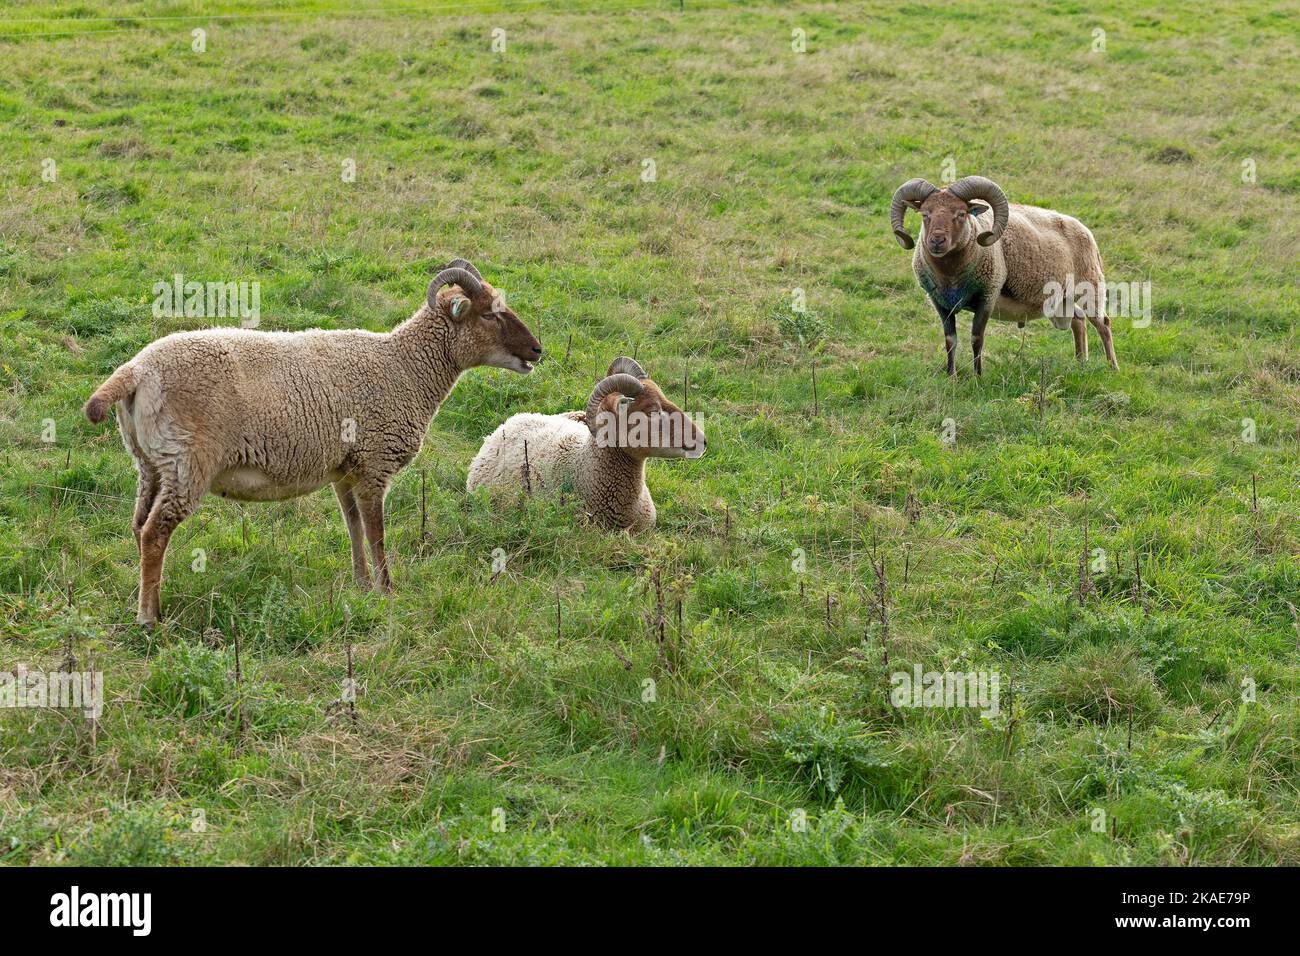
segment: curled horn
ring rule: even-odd
[[[967,176],[949,186],[948,191],[953,195],[967,202],[974,199],[982,199],[988,202],[994,213],[993,228],[978,235],[977,240],[981,246],[989,246],[1000,238],[1007,224],[1009,216],[1009,203],[1003,190],[993,181],[981,176]]]
[[[476,279],[483,280],[479,270],[468,261],[462,258],[457,258],[450,261],[447,265],[448,268],[460,268],[470,272]]]
[[[904,225],[904,218],[906,207],[911,204],[920,204],[937,188],[925,180],[918,177],[906,182],[897,189],[892,198],[890,209],[890,220],[891,228],[900,245],[905,249],[913,249],[915,240],[907,231]]]
[[[450,266],[443,269],[434,277],[427,291],[427,301],[431,309],[436,309],[436,294],[444,285],[453,284],[459,285],[471,299],[477,298],[484,290],[480,280],[475,274],[464,268]]]
[[[591,394],[586,407],[586,416],[589,427],[595,429],[595,419],[604,398],[612,392],[617,392],[627,396],[638,396],[644,388],[639,381],[631,375],[626,373],[619,373],[607,376],[596,385]]]
[[[621,373],[625,373],[639,379],[648,378],[647,372],[633,359],[624,355],[615,359],[608,368],[606,375],[610,376]]]

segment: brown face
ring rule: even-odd
[[[484,366],[508,369],[523,374],[530,373],[543,352],[540,342],[505,304],[504,299],[484,280],[482,293],[473,299],[468,298],[460,286],[451,286],[438,293],[439,310],[449,317],[456,332],[456,347],[464,367]]]
[[[668,399],[650,378],[640,379],[642,390],[639,396],[625,396],[613,391],[601,403],[599,417],[609,412],[613,417],[608,420],[617,423],[617,427],[608,429],[609,442],[635,458],[700,458],[704,453],[707,442],[703,431],[677,406]]]
[[[924,226],[921,242],[923,248],[931,257],[940,258],[956,249],[960,249],[976,239],[978,229],[972,218],[990,209],[985,203],[978,201],[967,202],[953,195],[946,190],[936,190],[920,204],[913,204],[920,212]]]

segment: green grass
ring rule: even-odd
[[[577,12],[481,3],[468,12],[356,14],[337,1],[223,4],[272,16],[176,20],[198,4],[21,3],[0,35],[0,667],[58,668],[68,649],[106,672],[107,708],[97,725],[58,711],[0,710],[0,861],[21,863],[1300,864],[1300,630],[1298,249],[1297,7],[1260,2],[1138,12],[1129,3],[795,4],[644,3]],[[134,628],[133,469],[114,429],[85,422],[80,404],[109,371],[155,337],[203,320],[153,320],[151,286],[170,277],[261,282],[263,328],[390,328],[414,310],[433,269],[455,254],[471,258],[547,345],[551,357],[529,378],[478,369],[463,378],[387,502],[397,595],[385,600],[353,589],[345,531],[330,493],[261,507],[209,499],[172,541],[159,631]],[[1110,280],[1152,282],[1153,325],[1116,324],[1120,371],[1074,361],[1070,336],[1039,324],[991,328],[982,381],[973,378],[963,320],[961,375],[942,376],[942,334],[886,224],[889,194],[912,175],[940,182],[946,157],[1028,201],[1076,214],[1096,232]],[[637,540],[583,526],[575,503],[532,500],[501,510],[462,491],[479,440],[513,411],[580,408],[598,369],[630,352],[678,399],[684,374],[711,440],[704,459],[650,465],[660,526]],[[888,671],[997,670],[1003,712],[889,707]],[[1075,597],[1085,521],[1108,566],[1082,604]],[[874,605],[873,546],[887,566],[889,669]],[[355,723],[341,699],[350,645],[359,688]],[[664,588],[666,646],[656,641],[654,572]],[[791,288],[806,289],[809,313],[791,315]],[[102,28],[98,37],[36,37],[35,33]],[[190,52],[193,27],[208,29],[206,53]],[[793,28],[807,31],[808,53],[790,51]],[[491,53],[492,28],[506,29],[507,52]],[[422,474],[429,534],[420,540]]]

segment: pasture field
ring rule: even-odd
[[[51,709],[0,709],[0,859],[8,864],[1300,864],[1300,295],[1296,269],[1300,214],[1300,16],[1296,3],[685,3],[440,4],[43,2],[7,4],[0,39],[0,670],[102,670],[106,701],[98,721]],[[543,341],[550,357],[529,377],[480,368],[464,375],[388,498],[388,546],[397,592],[386,599],[353,587],[345,529],[330,491],[271,506],[209,499],[172,539],[157,630],[136,628],[132,464],[114,427],[89,425],[80,405],[110,371],[155,337],[210,320],[153,317],[155,282],[259,282],[262,328],[391,328],[416,310],[431,274],[456,255],[470,257]],[[944,376],[942,332],[887,224],[890,194],[909,177],[945,183],[956,173],[993,177],[1013,200],[1061,209],[1093,228],[1111,281],[1150,283],[1150,320],[1115,319],[1119,371],[1076,359],[1068,332],[993,323],[977,380],[962,317],[958,377]],[[703,459],[649,464],[659,527],[636,539],[587,527],[573,498],[495,503],[463,492],[467,467],[482,438],[512,412],[578,409],[612,357],[627,353],[703,421],[710,441]],[[891,673],[926,671],[998,674],[999,710],[891,705]]]

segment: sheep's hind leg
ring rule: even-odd
[[[976,310],[972,323],[972,348],[974,369],[978,377],[982,375],[982,353],[984,341],[985,330],[991,314],[991,307],[982,305]]]
[[[942,321],[945,339],[946,361],[946,374],[951,377],[956,375],[955,353],[957,342],[956,313],[955,311],[942,316]]]
[[[142,531],[152,509],[160,487],[160,474],[155,468],[141,459],[137,463],[138,479],[136,504],[132,524],[132,530],[139,550],[142,542]]]
[[[364,528],[358,503],[350,485],[340,482],[334,482],[333,486],[343,515],[349,536],[354,580],[359,585],[370,587],[371,581],[365,553]]]
[[[165,556],[171,537],[177,526],[196,510],[207,488],[209,479],[206,473],[192,462],[184,469],[173,464],[162,472],[156,497],[141,531],[140,539],[141,571],[138,624],[151,626],[160,616],[160,589]],[[183,486],[179,480],[181,473],[190,478]]]
[[[369,541],[374,568],[374,590],[387,593],[393,591],[387,563],[384,544],[384,490],[376,492],[358,493],[357,498],[366,536]]]

